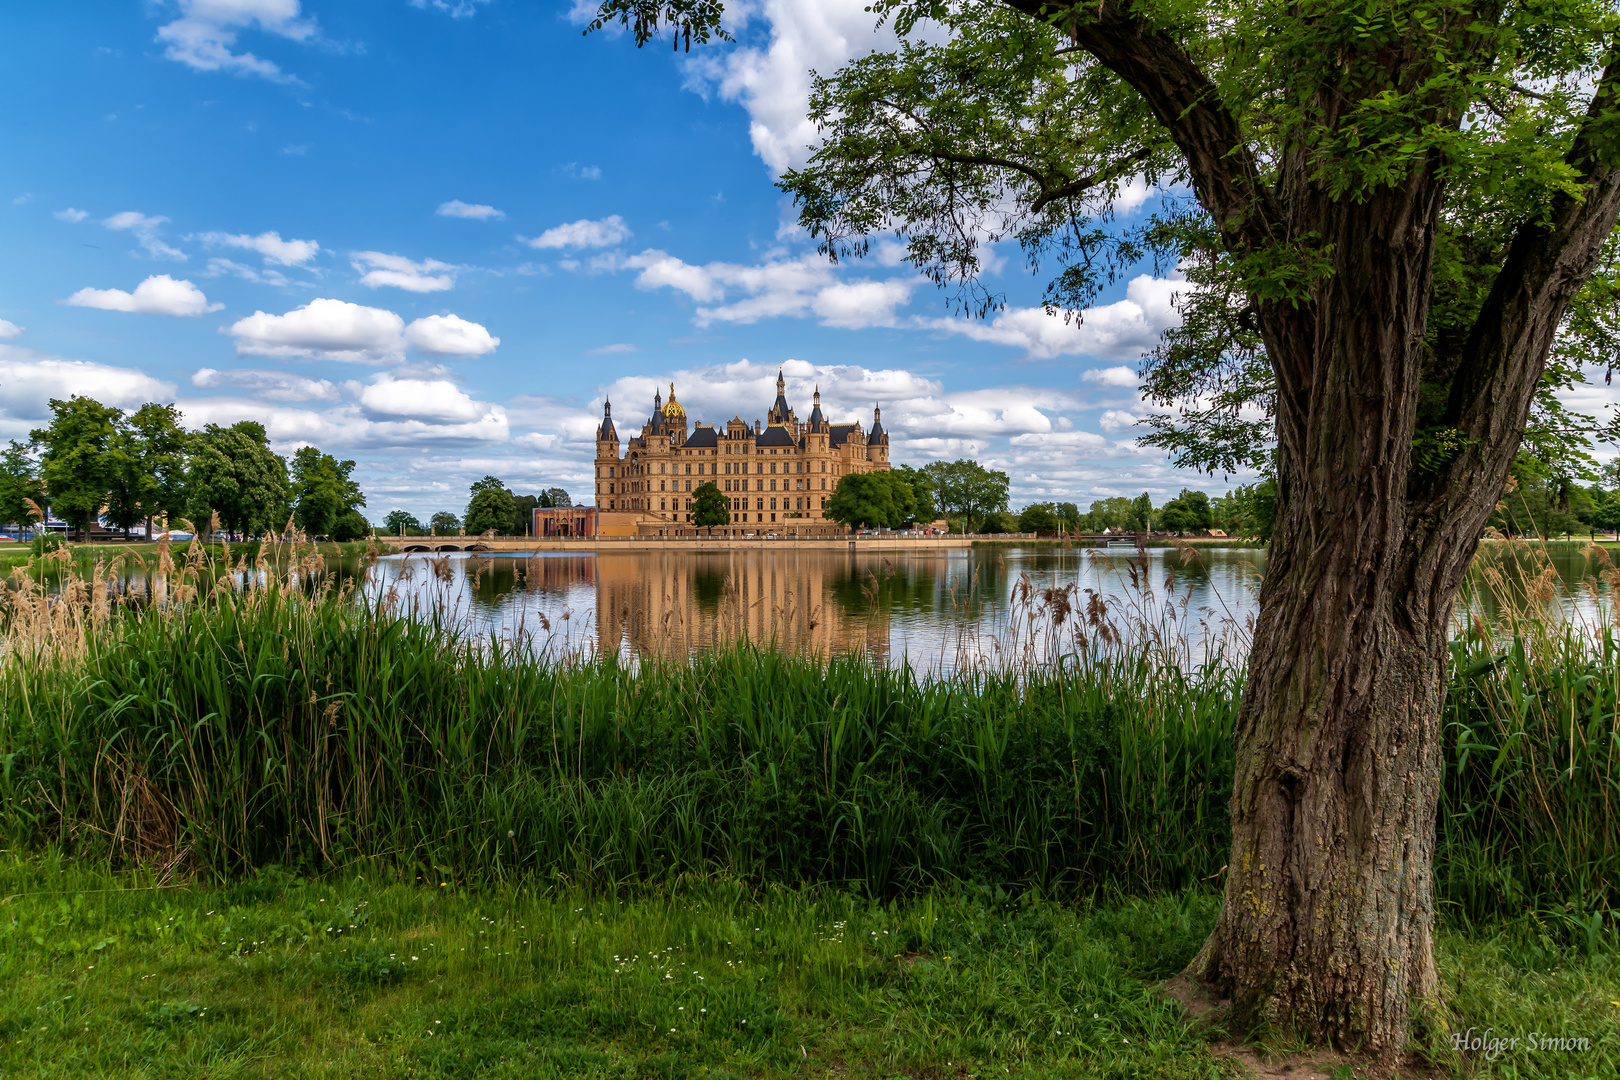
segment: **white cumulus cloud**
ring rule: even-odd
[[[206,389],[229,388],[239,389],[262,399],[281,402],[338,401],[341,397],[338,387],[329,380],[305,377],[283,372],[250,369],[218,370],[210,368],[202,368],[195,372],[190,379],[193,386]]]
[[[258,311],[223,330],[235,338],[237,354],[285,358],[307,358],[378,364],[402,363],[409,347],[436,356],[475,357],[493,351],[500,343],[484,326],[450,314],[419,318],[408,325],[394,312],[330,298],[320,298],[280,315]]]
[[[574,222],[554,227],[531,239],[520,238],[532,247],[539,249],[551,249],[605,247],[617,244],[631,237],[633,233],[619,215],[612,215],[599,220],[582,219]]]
[[[386,374],[379,376],[359,393],[358,399],[367,414],[375,418],[420,420],[436,422],[465,423],[477,421],[500,408],[477,402],[452,382],[444,379],[395,378]]]
[[[353,253],[350,264],[363,275],[359,281],[370,288],[394,287],[413,292],[422,293],[448,290],[454,286],[454,274],[460,267],[431,259],[416,262],[401,256],[372,251]]]
[[[480,220],[505,219],[505,213],[492,206],[484,204],[469,204],[459,200],[453,200],[440,204],[435,213],[441,216]]]
[[[1135,369],[1121,365],[1104,368],[1087,370],[1081,374],[1081,380],[1105,386],[1137,389],[1140,381]]]
[[[697,55],[687,63],[692,88],[717,91],[724,100],[739,102],[750,114],[749,134],[756,152],[775,173],[804,164],[818,133],[808,115],[812,69],[828,75],[847,61],[875,49],[886,51],[895,48],[896,38],[891,30],[877,27],[870,0],[764,0],[753,9],[768,25],[768,43]]]
[[[0,385],[5,386],[0,398],[0,438],[26,438],[28,431],[49,415],[49,401],[79,395],[90,396],[107,405],[133,410],[145,402],[173,400],[175,385],[150,377],[137,369],[69,359],[13,345],[0,345]]]
[[[469,357],[485,355],[499,346],[500,339],[491,335],[485,327],[452,314],[429,316],[415,320],[405,330],[405,340],[420,351],[431,355]]]
[[[309,358],[371,363],[393,363],[404,359],[404,320],[394,312],[329,298],[319,298],[280,316],[259,311],[234,323],[225,331],[235,338],[237,354],[285,358]]]
[[[222,246],[254,251],[262,256],[267,264],[275,264],[285,266],[301,266],[315,257],[320,250],[320,245],[312,240],[282,239],[277,231],[268,231],[256,236],[218,232],[209,232],[198,235],[198,240],[210,246]]]
[[[1126,300],[1086,309],[1078,318],[1059,312],[1048,314],[1043,308],[1009,308],[988,322],[966,319],[928,319],[922,324],[976,340],[1021,348],[1032,358],[1047,359],[1063,355],[1085,355],[1119,359],[1134,358],[1153,348],[1165,330],[1178,324],[1181,319],[1172,302],[1174,295],[1187,287],[1184,281],[1140,275],[1128,283]]]
[[[241,30],[252,28],[293,41],[309,41],[318,34],[313,20],[300,17],[300,0],[179,0],[180,17],[158,29],[157,40],[165,45],[165,57],[200,71],[223,71],[239,75],[260,77],[274,82],[291,83],[299,81],[272,62],[249,52],[233,52]]]
[[[702,327],[714,322],[751,323],[763,318],[818,316],[824,325],[848,328],[896,325],[895,309],[907,303],[920,278],[901,277],[878,280],[841,281],[838,268],[811,252],[795,258],[780,256],[755,265],[714,262],[696,266],[660,250],[650,249],[622,261],[623,267],[640,271],[635,284],[642,289],[672,288],[699,302],[695,321]]]
[[[68,223],[75,224],[81,223],[89,217],[88,212],[69,207],[65,209],[54,212],[52,216],[57,219]]]
[[[25,332],[24,328],[4,319],[0,319],[0,340],[7,340],[19,337]]]
[[[174,279],[167,274],[151,276],[142,281],[132,293],[117,289],[83,288],[59,303],[66,305],[132,313],[177,316],[195,316],[222,308],[223,304],[209,304],[203,292],[190,281]]]

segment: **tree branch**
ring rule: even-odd
[[[1262,246],[1282,225],[1282,216],[1261,178],[1259,168],[1232,112],[1224,105],[1213,83],[1172,38],[1131,13],[1131,0],[1102,0],[1093,8],[1089,3],[1071,9],[1065,30],[1073,41],[1138,92],[1188,161],[1195,190],[1228,244],[1239,250]],[[1055,12],[1050,0],[1003,0],[1009,6],[1033,18],[1050,22]]]
[[[1617,121],[1620,117],[1620,53],[1613,53],[1565,160],[1579,175],[1581,195],[1558,194],[1546,215],[1536,215],[1519,226],[1501,268],[1473,326],[1451,388],[1446,417],[1447,423],[1462,428],[1485,454],[1522,431],[1548,351],[1571,299],[1596,265],[1620,208],[1620,154],[1616,151]]]

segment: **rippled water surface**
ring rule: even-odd
[[[862,553],[796,549],[786,545],[779,549],[533,554],[514,557],[460,554],[387,556],[368,568],[358,559],[328,560],[326,570],[370,598],[439,619],[466,635],[520,637],[555,653],[616,652],[627,660],[652,656],[675,658],[720,648],[743,638],[765,646],[830,654],[855,654],[925,670],[950,670],[969,663],[1050,662],[1068,652],[1113,641],[1147,642],[1178,663],[1195,664],[1213,656],[1243,657],[1248,651],[1265,563],[1264,550],[1238,548],[1114,550],[1016,547]],[[1486,545],[1457,616],[1500,619],[1508,609],[1527,606],[1594,625],[1612,615],[1606,557],[1572,545],[1547,549]],[[165,593],[139,570],[122,574],[122,586],[153,599]]]
[[[1191,558],[1175,550],[979,549],[863,554],[787,549],[771,550],[534,555],[518,558],[460,555],[387,557],[370,572],[369,595],[441,614],[471,633],[526,634],[554,649],[617,651],[626,657],[677,656],[714,649],[742,637],[788,649],[863,655],[883,662],[909,661],[915,668],[946,669],[978,659],[1050,659],[1102,635],[1151,636],[1198,659],[1220,642],[1245,640],[1264,554],[1257,550],[1209,550]]]

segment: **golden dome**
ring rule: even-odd
[[[673,383],[671,383],[669,399],[662,409],[663,415],[668,419],[679,418],[684,421],[686,416],[684,408],[677,402]]]

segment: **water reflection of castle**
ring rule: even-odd
[[[887,614],[877,615],[860,598],[860,584],[852,579],[848,557],[825,551],[760,551],[735,549],[716,553],[604,553],[596,555],[596,634],[602,650],[613,650],[625,642],[635,655],[683,656],[691,652],[721,648],[742,638],[788,651],[809,651],[821,654],[862,653],[886,660],[890,646],[890,621]]]

